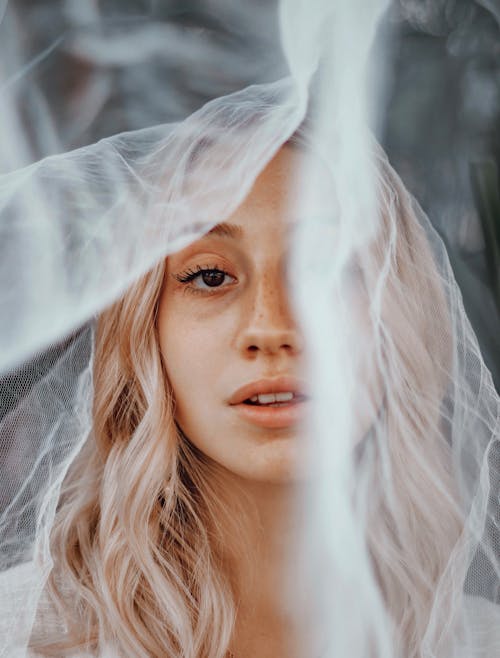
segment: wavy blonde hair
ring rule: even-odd
[[[368,503],[367,541],[378,582],[394,627],[396,655],[415,658],[426,655],[445,655],[445,648],[455,630],[457,590],[462,591],[466,565],[461,552],[464,545],[464,516],[453,468],[451,427],[447,423],[447,397],[452,388],[454,363],[454,328],[446,297],[451,276],[447,259],[436,235],[430,237],[437,246],[435,254],[431,250],[431,242],[418,218],[432,230],[417,203],[412,199],[382,152],[377,152],[380,169],[380,195],[383,212],[381,234],[373,244],[372,255],[376,271],[387,271],[381,278],[383,292],[374,315],[380,339],[380,360],[386,377],[384,420],[374,435],[376,459]],[[444,275],[439,275],[436,264],[440,259]],[[433,625],[428,626],[432,613]]]
[[[33,644],[46,655],[66,655],[73,649],[95,650],[100,643],[111,643],[118,655],[139,658],[222,658],[226,653],[236,618],[235,592],[226,571],[227,561],[219,528],[234,526],[241,536],[243,515],[237,515],[224,497],[224,474],[183,436],[174,420],[174,400],[159,349],[156,319],[165,266],[162,261],[99,316],[95,333],[93,432],[68,474],[51,537],[55,567],[49,581],[48,596],[63,621],[60,636],[42,647],[35,639]],[[394,625],[396,647],[407,658],[419,656],[436,592],[463,526],[452,483],[450,448],[438,421],[450,363],[450,325],[444,294],[425,235],[404,188],[386,162],[382,160],[381,197],[385,217],[371,253],[378,270],[388,265],[381,303],[392,320],[379,327],[384,345],[382,358],[390,386],[386,394],[386,445],[373,464],[374,487],[366,541],[387,609]],[[389,470],[393,488],[379,485]]]
[[[174,422],[174,401],[160,355],[155,319],[165,266],[161,262],[126,292],[125,296],[99,316],[95,333],[93,433],[69,472],[51,536],[51,548],[56,567],[50,578],[48,592],[64,622],[63,639],[42,647],[45,655],[67,655],[67,651],[78,648],[95,649],[100,642],[112,643],[119,655],[141,657],[190,656],[222,656],[226,651],[235,618],[232,586],[220,565],[228,558],[219,539],[222,525],[242,534],[241,515],[228,514],[224,498],[224,473],[184,437]]]

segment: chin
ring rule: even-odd
[[[260,456],[264,458],[255,461],[252,468],[251,460],[246,461],[242,468],[242,476],[246,479],[269,484],[291,484],[310,479],[311,475],[310,470],[306,464],[305,455],[300,454],[296,446],[286,446],[286,450],[274,451],[273,455]]]

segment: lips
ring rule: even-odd
[[[267,429],[277,429],[290,427],[302,422],[307,411],[307,402],[309,398],[306,393],[307,388],[304,382],[294,377],[278,377],[270,379],[264,379],[247,384],[236,391],[229,400],[229,404],[233,407],[244,421]],[[267,404],[252,403],[250,399],[259,396],[265,396],[270,394],[293,393],[293,398],[289,400]]]
[[[282,376],[281,377],[264,379],[252,382],[240,388],[232,395],[228,401],[230,405],[237,405],[245,402],[255,396],[275,393],[291,392],[297,397],[308,399],[306,383],[294,377]]]

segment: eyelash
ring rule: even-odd
[[[189,269],[173,276],[179,282],[186,286],[186,288],[190,293],[199,294],[203,294],[210,293],[226,286],[222,285],[218,286],[208,286],[205,288],[198,288],[190,284],[197,279],[202,277],[204,273],[219,274],[233,278],[226,270],[222,269],[215,265],[215,267],[203,267],[197,266],[195,270]]]

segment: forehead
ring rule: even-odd
[[[336,206],[333,178],[319,156],[296,146],[284,145],[275,155],[257,177],[246,197],[238,207],[210,230],[173,254],[191,252],[192,248],[204,246],[211,238],[228,244],[251,248],[264,241],[280,248],[284,241],[287,245],[295,233],[296,226],[301,223],[307,227],[308,220],[314,220],[314,230],[318,231],[318,226],[327,226],[335,210]]]
[[[296,147],[286,145],[280,149],[259,175],[246,198],[227,220],[226,224],[231,224],[241,236],[241,232],[235,227],[270,226],[283,230],[295,225],[301,220],[307,220],[307,215],[326,216],[331,214],[335,201],[331,176],[319,158]]]

